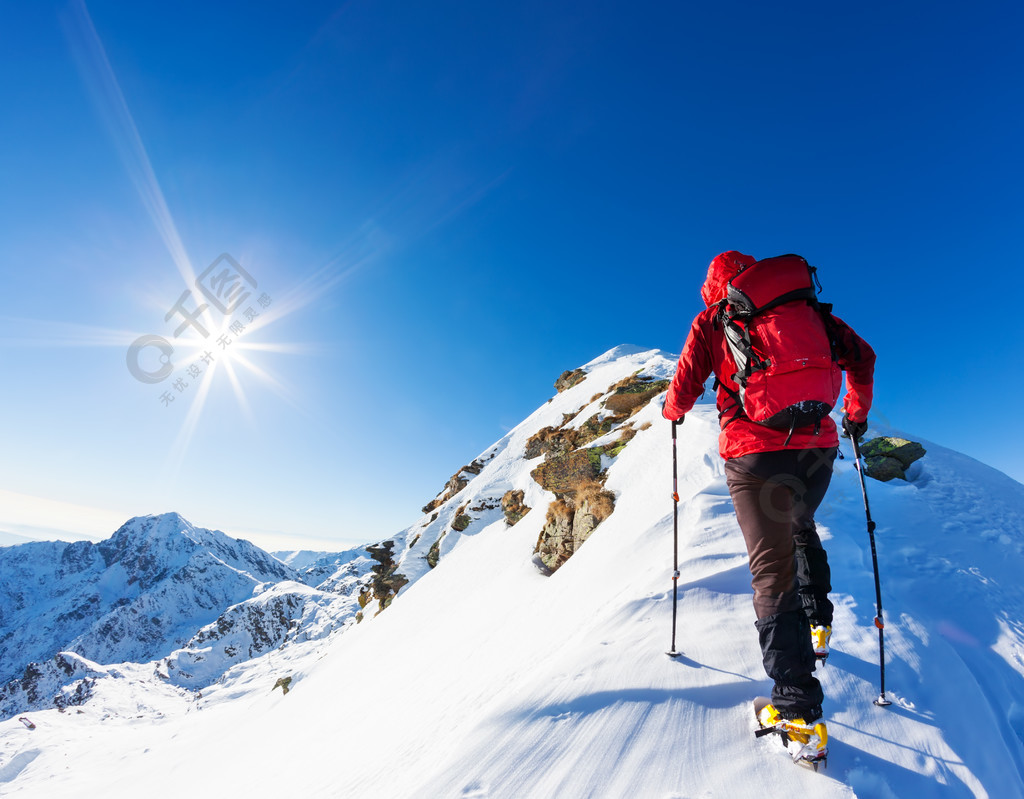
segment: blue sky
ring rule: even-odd
[[[0,6],[0,271],[2,275],[0,477],[10,532],[33,532],[31,497],[99,511],[93,533],[112,532],[107,520],[174,509],[195,522],[283,546],[379,539],[411,523],[451,475],[551,395],[554,378],[622,342],[679,351],[709,259],[722,249],[738,249],[760,257],[796,251],[819,267],[826,300],[878,350],[876,415],[899,428],[965,452],[1022,480],[1020,335],[1010,310],[1020,293],[1023,74],[1016,54],[1023,13],[1019,4],[878,3],[842,8],[813,3],[463,3],[355,2],[175,4],[174,8],[98,1]],[[245,322],[195,379],[184,374],[188,356],[212,344],[164,317],[185,290],[196,308],[195,279],[224,252],[252,277],[251,319],[207,311],[209,323]],[[156,386],[138,382],[125,365],[128,345],[144,333],[174,341],[174,377]],[[47,512],[42,502],[35,528],[62,527]]]

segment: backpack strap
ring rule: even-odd
[[[721,420],[729,411],[735,411],[732,417],[730,418],[722,425],[723,429],[730,424],[745,415],[743,409],[742,401],[738,392],[734,391],[723,384],[716,375],[712,388],[716,392],[720,388],[732,399],[733,405],[724,408],[718,413]]]
[[[825,303],[815,302],[814,305],[819,312],[823,321],[828,339],[833,360],[837,362],[844,348],[841,332],[838,324],[832,314],[833,306],[831,303]]]
[[[733,377],[740,386],[745,386],[752,372],[768,368],[770,362],[759,358],[753,348],[750,335],[750,319],[729,311],[729,303],[726,298],[719,302],[719,311],[715,318],[717,324],[721,324],[724,332],[728,348],[737,367],[737,372]],[[745,327],[734,321],[738,318],[743,318],[747,321]]]
[[[798,416],[794,415],[788,433],[787,437],[783,445],[784,448],[788,446],[796,429],[797,417]],[[821,428],[821,420],[814,421],[814,435],[816,436],[820,434]]]
[[[746,320],[753,318],[783,304],[800,300],[805,300],[812,302],[817,302],[817,294],[813,287],[794,289],[779,296],[759,307],[752,307],[751,303],[740,302],[734,317]]]

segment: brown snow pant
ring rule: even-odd
[[[802,717],[807,721],[820,717],[823,694],[817,680],[811,675],[816,666],[807,623],[831,625],[833,607],[827,596],[831,588],[828,561],[814,524],[814,515],[829,486],[836,448],[755,453],[728,460],[725,465],[727,481],[748,553],[757,623],[766,673],[774,680],[773,703],[783,716]]]

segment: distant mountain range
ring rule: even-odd
[[[81,680],[102,674],[101,664],[161,662],[153,673],[172,684],[196,688],[208,685],[233,665],[293,641],[326,635],[359,612],[357,585],[373,563],[366,551],[308,554],[295,568],[248,542],[193,525],[176,513],[132,518],[104,542],[33,542],[0,548],[0,710],[1,717],[28,709],[85,701]]]

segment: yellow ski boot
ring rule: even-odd
[[[755,714],[761,729],[754,734],[758,737],[772,733],[779,734],[794,762],[809,765],[817,772],[819,764],[826,764],[828,749],[828,734],[825,722],[820,720],[812,724],[806,723],[802,718],[786,719],[781,716],[768,698],[760,697],[754,703]]]
[[[817,625],[811,627],[811,638],[815,657],[819,662],[823,662],[829,657],[829,644],[832,632],[831,625]]]

